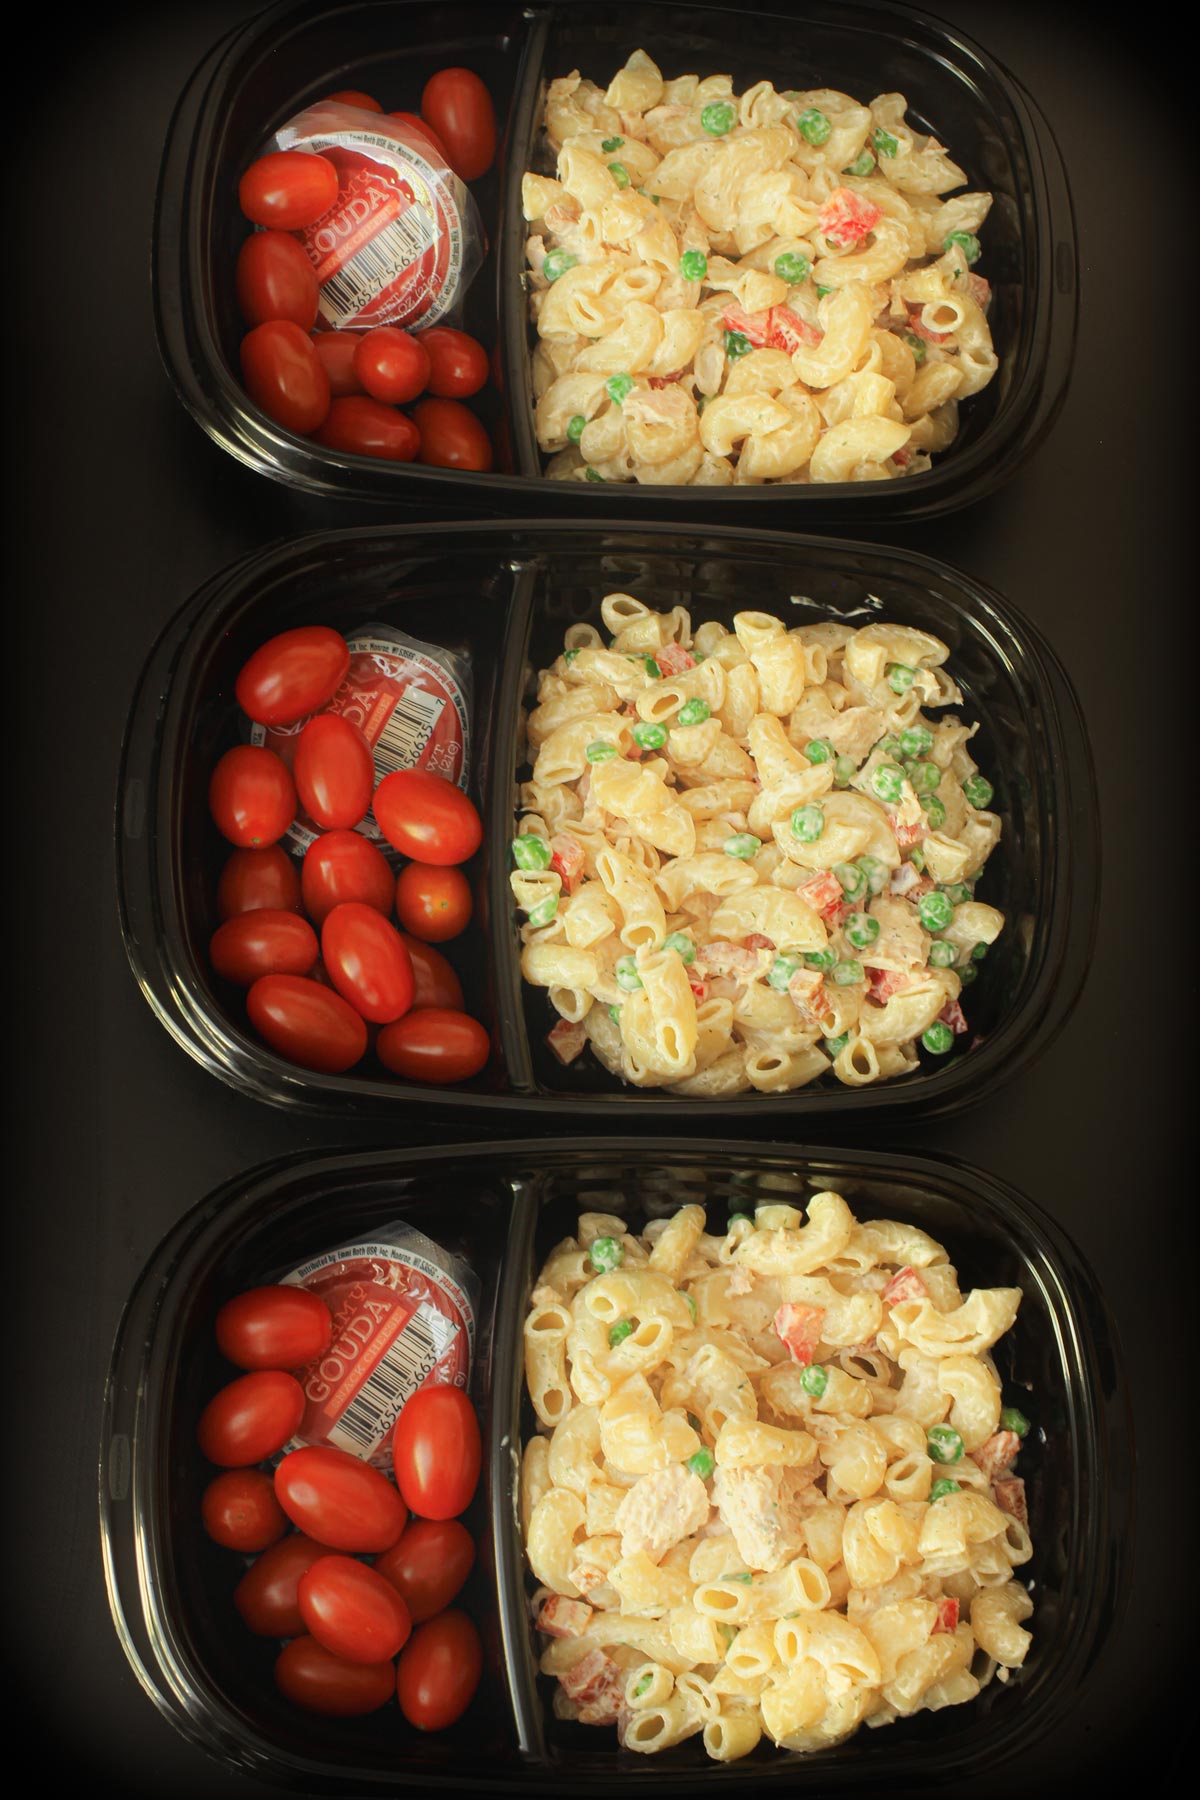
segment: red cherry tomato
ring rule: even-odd
[[[254,983],[247,995],[247,1011],[253,1027],[279,1054],[305,1068],[322,1073],[342,1073],[360,1060],[367,1047],[367,1032],[361,1016],[337,993],[313,979],[288,975],[266,975]]]
[[[423,1519],[446,1520],[459,1516],[469,1504],[478,1482],[481,1462],[481,1442],[478,1421],[473,1406],[462,1388],[440,1384],[419,1389],[405,1404],[396,1423],[393,1440],[393,1456],[396,1481],[405,1504]]]
[[[355,352],[354,369],[362,388],[377,400],[391,404],[403,404],[415,399],[427,386],[430,373],[430,358],[420,341],[396,326],[381,326],[362,334]]]
[[[409,955],[397,931],[382,914],[369,905],[351,902],[336,907],[326,916],[321,933],[322,963],[337,992],[364,1018],[379,1025],[398,1019],[412,1004],[414,981]]]
[[[350,1557],[333,1554],[313,1564],[300,1579],[298,1586],[299,1607],[305,1626],[326,1649],[355,1663],[377,1663],[396,1656],[411,1635],[412,1623],[407,1606],[396,1589],[371,1568]]]
[[[290,150],[271,153],[257,159],[241,178],[238,191],[239,203],[245,216],[257,225],[290,232],[313,224],[327,212],[336,200],[339,184],[337,170],[325,156],[302,151]]]
[[[216,974],[240,986],[249,987],[261,976],[269,974],[307,975],[317,960],[319,949],[315,931],[298,913],[264,908],[241,914],[224,922],[211,939],[209,950],[210,962]]]
[[[407,1522],[407,1510],[395,1486],[381,1472],[351,1454],[329,1446],[305,1446],[286,1455],[275,1471],[275,1492],[287,1516],[302,1531],[333,1549],[350,1553],[377,1553],[393,1546]]]
[[[310,1712],[332,1717],[357,1717],[377,1710],[391,1698],[395,1684],[395,1667],[390,1660],[375,1664],[356,1663],[334,1655],[311,1636],[300,1637],[284,1646],[275,1665],[275,1681],[281,1693],[294,1704]]]
[[[299,800],[316,824],[329,829],[349,829],[363,819],[370,807],[375,778],[373,755],[360,729],[353,722],[337,714],[325,713],[312,718],[304,727],[297,740],[292,768]]]
[[[363,390],[354,368],[354,355],[360,336],[353,332],[319,331],[312,335],[313,346],[329,377],[332,396],[336,398],[360,394]]]
[[[447,959],[430,945],[407,933],[401,932],[401,937],[409,953],[414,979],[413,1008],[438,1007],[461,1010],[464,1004],[464,995],[458,975]]]
[[[271,1477],[255,1469],[228,1470],[214,1479],[204,1491],[201,1506],[203,1524],[208,1535],[224,1547],[244,1553],[262,1551],[277,1541],[287,1529],[287,1522],[276,1498]]]
[[[420,769],[397,770],[384,777],[375,793],[373,807],[378,825],[388,841],[405,855],[436,865],[461,864],[476,852],[482,839],[482,826],[478,810],[461,788],[445,777]]]
[[[301,1533],[293,1533],[274,1544],[252,1564],[234,1590],[234,1603],[248,1629],[256,1635],[279,1638],[294,1638],[303,1634],[304,1627],[299,1610],[297,1591],[299,1578],[314,1562],[329,1555],[329,1549]]]
[[[430,393],[436,396],[463,399],[479,391],[487,382],[489,371],[488,355],[481,344],[464,332],[445,326],[435,326],[420,335],[419,341],[428,353],[431,369],[427,384]]]
[[[453,171],[464,181],[476,180],[492,165],[496,149],[496,121],[491,97],[480,77],[468,69],[456,67],[442,70],[431,77],[422,94],[421,113],[441,139]]]
[[[263,847],[275,843],[291,825],[296,813],[296,789],[288,768],[274,752],[262,746],[239,745],[226,752],[217,763],[209,784],[209,807],[215,823],[227,840],[241,847]]]
[[[370,95],[360,90],[340,90],[326,97],[326,103],[335,102],[356,107],[362,110],[382,113],[383,109],[380,103]]]
[[[427,942],[444,942],[460,934],[470,920],[473,905],[470,885],[460,869],[413,862],[402,870],[396,884],[395,904],[397,916],[407,931]]]
[[[216,901],[218,917],[223,921],[262,908],[280,911],[298,912],[300,908],[300,877],[295,862],[283,849],[276,845],[261,849],[241,849],[233,851],[224,864],[218,883]],[[389,911],[392,898],[392,886],[389,873]]]
[[[449,1609],[418,1627],[403,1651],[397,1669],[397,1695],[404,1718],[419,1731],[439,1731],[451,1725],[463,1714],[476,1692],[482,1672],[482,1647],[477,1628],[463,1612]]]
[[[391,916],[394,900],[394,876],[381,851],[357,831],[336,831],[323,834],[311,844],[304,857],[301,878],[304,907],[319,928],[334,906],[353,901],[372,906],[386,917]]]
[[[489,472],[494,460],[491,442],[483,425],[475,415],[455,399],[425,398],[414,409],[414,419],[420,435],[420,461],[430,466],[452,468],[475,472]]]
[[[323,1299],[305,1288],[284,1284],[255,1287],[232,1298],[219,1309],[215,1323],[216,1340],[221,1353],[238,1367],[249,1370],[264,1369],[297,1370],[315,1361],[330,1347],[333,1318]]]
[[[379,1032],[375,1047],[380,1061],[391,1072],[404,1078],[442,1085],[466,1080],[483,1070],[490,1054],[490,1040],[483,1026],[463,1012],[439,1008],[414,1010]]]
[[[276,319],[258,325],[241,341],[240,358],[243,377],[250,397],[276,424],[301,435],[314,433],[328,417],[331,403],[329,380],[305,329],[290,319]]]
[[[250,719],[265,726],[276,727],[296,723],[322,708],[334,695],[349,669],[350,653],[344,638],[332,628],[319,625],[294,628],[276,635],[260,646],[242,667],[235,684],[236,701]]]
[[[402,111],[393,111],[388,115],[407,126],[434,149],[443,162],[449,165],[449,159],[444,146],[437,134],[429,124],[414,113]]]
[[[376,1572],[390,1582],[405,1602],[413,1623],[420,1623],[445,1609],[460,1591],[472,1569],[476,1555],[474,1541],[459,1520],[412,1520],[397,1543],[375,1561]]]
[[[239,1377],[218,1392],[203,1410],[196,1433],[201,1450],[209,1460],[224,1468],[243,1468],[263,1461],[280,1450],[300,1425],[305,1406],[304,1390],[292,1375],[277,1371],[259,1371]]]
[[[267,230],[254,233],[241,245],[236,266],[236,289],[239,308],[248,326],[255,327],[272,320],[291,320],[306,333],[311,331],[317,316],[319,292],[315,271],[301,243],[286,231]]]
[[[420,445],[420,430],[408,416],[364,394],[334,399],[324,422],[315,434],[317,441],[326,447],[342,452],[410,463],[416,458]]]

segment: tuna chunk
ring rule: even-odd
[[[732,1532],[743,1561],[753,1569],[773,1572],[804,1551],[806,1546],[800,1497],[822,1470],[819,1463],[812,1469],[795,1469],[771,1465],[751,1467],[717,1467],[712,1496],[725,1523]]]
[[[703,1482],[681,1463],[641,1477],[629,1491],[617,1509],[614,1522],[622,1537],[622,1556],[627,1558],[643,1550],[655,1564],[676,1544],[700,1530],[708,1521],[710,1505],[708,1494]]]

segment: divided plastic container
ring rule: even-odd
[[[1110,1319],[1092,1274],[1061,1230],[1011,1189],[954,1161],[797,1147],[763,1150],[729,1140],[679,1141],[607,1136],[291,1159],[252,1171],[213,1194],[178,1223],[155,1252],[129,1302],[115,1345],[103,1420],[100,1493],[106,1576],[116,1630],[142,1686],[179,1731],[228,1764],[306,1791],[365,1793],[405,1787],[610,1794],[617,1783],[671,1795],[695,1794],[697,1783],[729,1793],[808,1780],[824,1792],[965,1779],[1028,1747],[1059,1720],[1120,1619],[1128,1573],[1131,1451],[1126,1385]],[[839,1748],[803,1759],[763,1745],[743,1763],[709,1763],[696,1739],[654,1758],[620,1750],[614,1732],[555,1721],[549,1707],[552,1683],[537,1675],[517,1503],[519,1455],[534,1418],[523,1396],[522,1325],[536,1268],[582,1210],[619,1211],[636,1226],[694,1200],[708,1208],[710,1229],[766,1200],[800,1204],[819,1187],[836,1187],[860,1218],[891,1217],[916,1223],[946,1243],[963,1285],[1020,1285],[1024,1296],[1016,1324],[995,1351],[1006,1392],[1018,1389],[1035,1428],[1022,1451],[1035,1559],[1021,1571],[1035,1598],[1030,1657],[1008,1683],[992,1682],[975,1702],[859,1733]],[[215,1310],[229,1295],[399,1215],[472,1261],[484,1286],[471,1395],[482,1417],[486,1473],[469,1517],[480,1556],[463,1601],[485,1638],[482,1689],[461,1725],[431,1737],[409,1730],[393,1706],[360,1721],[321,1720],[288,1706],[273,1688],[274,1643],[249,1636],[231,1604],[243,1560],[211,1544],[200,1527],[199,1496],[211,1473],[194,1444],[203,1402],[230,1376],[212,1341]]]
[[[1065,392],[1075,340],[1077,253],[1069,190],[1052,130],[1017,80],[981,48],[937,21],[899,5],[812,0],[799,18],[785,10],[630,0],[585,9],[562,0],[523,6],[480,0],[436,5],[400,0],[330,6],[323,0],[273,6],[218,42],[184,89],[170,128],[159,181],[154,250],[156,317],[163,357],[184,403],[212,438],[249,466],[309,492],[392,501],[423,496],[472,510],[574,511],[604,517],[633,507],[662,517],[786,519],[800,527],[835,516],[840,523],[932,517],[991,491],[1009,476],[1050,425]],[[648,50],[668,75],[730,73],[738,90],[767,77],[781,87],[836,87],[867,101],[881,92],[903,91],[915,121],[946,144],[973,187],[996,195],[984,234],[985,272],[995,292],[990,323],[1001,363],[992,384],[962,408],[960,437],[926,474],[889,482],[692,489],[546,482],[533,433],[521,181],[534,156],[545,84],[576,69],[603,87],[638,46]],[[307,104],[346,86],[377,91],[385,106],[417,109],[427,76],[451,63],[471,66],[488,82],[501,136],[495,167],[473,187],[492,249],[467,298],[464,327],[497,351],[499,386],[482,406],[497,443],[497,471],[481,476],[330,452],[273,424],[249,402],[239,378],[237,350],[243,330],[233,295],[238,245],[249,229],[236,204],[237,181],[273,129]]]
[[[122,924],[131,965],[151,1005],[176,1040],[210,1071],[244,1092],[286,1106],[349,1114],[393,1112],[401,1105],[561,1117],[696,1120],[700,1113],[775,1125],[780,1119],[893,1110],[939,1112],[958,1106],[1028,1064],[1059,1027],[1078,993],[1089,960],[1099,878],[1093,774],[1085,732],[1067,676],[1033,626],[996,595],[958,571],[910,552],[745,530],[685,534],[664,525],[472,524],[341,530],[266,549],[214,577],[174,619],[152,652],[135,699],[123,753],[118,802],[118,869]],[[785,1095],[750,1094],[715,1102],[624,1086],[585,1054],[564,1069],[544,1042],[555,1018],[545,993],[521,981],[518,924],[508,880],[521,762],[521,710],[531,674],[559,653],[569,623],[598,619],[603,595],[626,590],[665,610],[682,603],[697,623],[751,606],[795,622],[826,615],[859,624],[879,616],[930,631],[950,644],[949,669],[964,691],[963,717],[982,722],[972,750],[995,786],[1004,832],[977,891],[1008,920],[964,1003],[971,1029],[952,1053],[903,1078],[859,1089],[819,1084]],[[469,652],[475,677],[472,791],[485,821],[475,921],[460,941],[468,1003],[492,1033],[493,1060],[475,1081],[446,1089],[396,1081],[369,1057],[344,1076],[313,1075],[279,1058],[249,1031],[237,991],[220,991],[207,965],[217,875],[228,849],[209,819],[206,794],[211,767],[239,733],[233,682],[242,663],[270,635],[305,622],[347,629],[371,621],[392,621],[417,637]]]

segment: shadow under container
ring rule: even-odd
[[[160,169],[153,252],[156,327],[164,361],[185,407],[218,444],[255,470],[310,493],[394,502],[426,500],[471,511],[573,512],[600,518],[635,509],[659,517],[785,523],[800,528],[935,517],[991,492],[1013,473],[1050,426],[1065,394],[1076,340],[1077,240],[1065,170],[1049,124],[1016,78],[982,48],[937,20],[901,5],[811,2],[802,21],[781,9],[624,0],[593,9],[562,3],[388,0],[338,6],[303,0],[271,8],[223,36],[194,73],[176,105]],[[576,69],[603,88],[636,48],[644,48],[668,75],[729,73],[738,92],[767,77],[782,88],[833,87],[864,101],[884,92],[904,92],[914,125],[937,136],[968,175],[968,187],[996,196],[983,232],[984,270],[993,288],[990,323],[1000,362],[992,383],[963,407],[958,439],[927,473],[891,481],[701,488],[545,481],[533,430],[531,356],[534,340],[523,282],[527,228],[521,209],[521,175],[536,164],[543,99],[550,80]],[[494,167],[472,187],[491,250],[466,297],[462,326],[493,351],[496,383],[475,401],[498,447],[496,472],[478,475],[331,451],[279,427],[249,401],[238,374],[238,347],[244,330],[233,292],[238,246],[251,229],[237,205],[237,182],[279,124],[332,91],[353,87],[375,93],[385,105],[417,110],[426,79],[446,65],[465,65],[480,73],[494,98],[499,138]]]
[[[968,1779],[1023,1751],[1062,1720],[1119,1622],[1127,1590],[1132,1448],[1126,1382],[1110,1318],[1093,1276],[1063,1231],[1012,1189],[955,1161],[817,1148],[757,1149],[731,1140],[541,1139],[289,1159],[248,1172],[191,1210],[161,1242],[129,1300],[116,1341],[106,1395],[101,1450],[101,1521],[106,1578],[117,1635],[143,1688],[176,1729],[226,1765],[305,1792],[360,1793],[400,1788],[611,1795],[630,1787],[662,1794],[745,1793],[807,1780],[824,1792]],[[1016,1393],[1035,1426],[1020,1452],[1035,1555],[1018,1573],[1035,1598],[1027,1663],[968,1703],[859,1733],[835,1749],[804,1757],[763,1744],[745,1761],[710,1763],[694,1739],[653,1758],[621,1750],[613,1733],[553,1719],[550,1680],[538,1677],[517,1501],[520,1451],[535,1422],[524,1392],[522,1327],[534,1278],[546,1254],[586,1209],[620,1213],[636,1229],[690,1201],[707,1207],[709,1229],[723,1230],[729,1214],[769,1202],[800,1205],[828,1186],[842,1193],[858,1218],[889,1217],[915,1224],[944,1242],[963,1286],[1020,1285],[1024,1294],[1016,1323],[994,1352],[1007,1397]],[[484,1286],[470,1393],[481,1415],[486,1471],[467,1518],[480,1550],[463,1602],[484,1638],[484,1680],[461,1726],[436,1735],[409,1731],[394,1708],[344,1722],[309,1716],[281,1700],[271,1678],[277,1647],[246,1632],[231,1602],[243,1562],[207,1540],[200,1522],[199,1494],[212,1473],[195,1447],[195,1425],[207,1397],[231,1375],[214,1348],[212,1320],[225,1298],[399,1216],[470,1260]]]
[[[505,529],[487,522],[330,532],[266,550],[217,575],[171,622],[152,653],[136,696],[124,746],[118,801],[118,872],[122,926],[131,966],[152,1008],[177,1041],[206,1068],[242,1091],[283,1106],[351,1115],[394,1111],[402,1104],[462,1112],[695,1122],[700,1116],[760,1121],[885,1111],[935,1113],[961,1106],[1027,1065],[1057,1032],[1079,992],[1089,962],[1100,869],[1093,772],[1084,726],[1068,679],[1038,632],[1002,599],[960,572],[916,554],[825,539],[733,530],[695,535],[663,525],[580,526],[538,521]],[[977,889],[1007,919],[964,1003],[970,1029],[951,1052],[900,1078],[857,1089],[826,1081],[786,1094],[750,1094],[714,1101],[622,1085],[587,1053],[563,1068],[545,1042],[556,1017],[544,992],[521,979],[519,922],[508,880],[523,760],[522,713],[534,672],[554,661],[570,624],[599,621],[602,597],[625,590],[664,610],[682,604],[694,621],[731,620],[747,603],[792,625],[827,616],[858,627],[880,617],[931,632],[950,645],[949,669],[964,691],[963,717],[981,722],[971,750],[993,784],[1004,831]],[[390,1078],[370,1058],[344,1075],[315,1075],[281,1059],[248,1030],[239,994],[218,984],[208,965],[218,871],[230,850],[208,817],[207,785],[214,762],[239,736],[233,681],[248,656],[272,634],[309,622],[349,629],[377,620],[470,655],[475,685],[471,791],[484,819],[473,925],[447,948],[460,960],[469,1004],[492,1035],[493,1059],[479,1077],[449,1088]]]

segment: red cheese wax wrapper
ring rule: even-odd
[[[331,1344],[324,1356],[297,1374],[307,1396],[304,1417],[287,1450],[320,1443],[342,1449],[386,1471],[392,1467],[392,1431],[403,1405],[421,1387],[442,1384],[467,1387],[474,1350],[479,1283],[468,1265],[407,1224],[393,1223],[364,1238],[313,1258],[281,1278],[284,1284],[301,1286],[321,1296],[334,1316]]]
[[[487,243],[471,193],[429,142],[399,120],[335,102],[323,102],[298,114],[275,133],[266,151],[299,150],[324,155],[338,171],[339,192],[332,208],[314,224],[294,233],[307,251],[319,282],[319,322],[328,329],[365,329],[384,324],[426,329],[454,312],[483,260]]]
[[[376,784],[395,770],[421,768],[445,777],[467,789],[470,757],[469,714],[470,673],[465,658],[433,645],[424,643],[389,625],[367,624],[346,637],[351,659],[347,675],[329,703],[320,710],[345,716],[360,728],[373,752]],[[250,726],[250,742],[269,746],[291,767],[298,737],[308,718],[283,727]],[[301,808],[283,841],[301,855],[321,832]],[[395,864],[402,860],[380,831],[371,813],[357,828]]]

